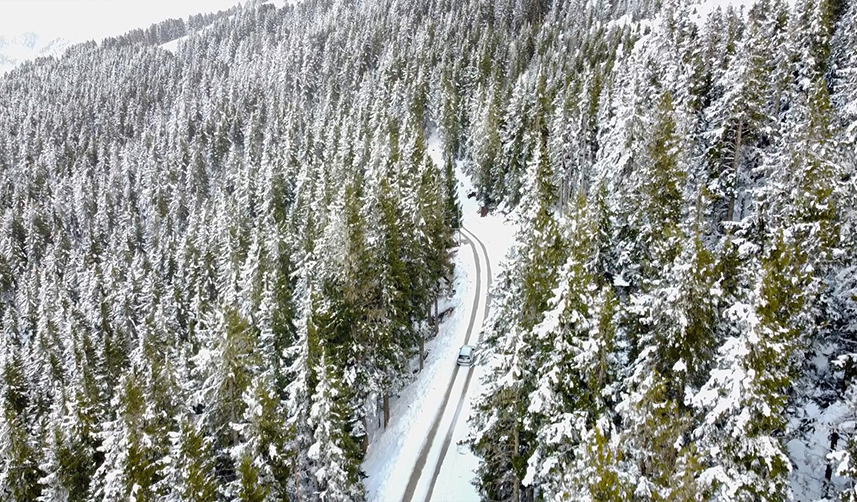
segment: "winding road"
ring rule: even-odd
[[[473,368],[455,365],[453,375],[446,390],[440,407],[423,444],[411,475],[402,502],[413,502],[416,493],[426,493],[425,502],[430,501],[445,458],[451,444],[456,424],[460,417],[473,374]],[[484,244],[472,231],[462,227],[462,237],[472,250],[476,267],[476,290],[464,344],[470,344],[476,326],[477,344],[481,341],[482,325],[488,316],[490,287],[492,274],[489,257]],[[476,322],[481,305],[483,315],[478,327]],[[439,437],[438,432],[444,433]]]

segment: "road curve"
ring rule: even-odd
[[[458,400],[458,404],[441,449],[439,459],[437,463],[430,483],[425,502],[430,502],[438,478],[446,455],[451,444],[456,425],[466,398],[470,383],[473,376],[474,371],[468,371],[465,383]],[[487,271],[487,280],[485,306],[483,318],[483,326],[489,315],[490,299],[491,274],[490,261],[485,246],[473,233],[465,229],[471,241],[475,240],[481,247],[485,260]],[[479,336],[477,344],[482,341],[482,329],[479,329]]]
[[[427,458],[435,439],[453,388],[459,372],[460,367],[456,364],[451,378],[426,439],[421,447],[420,452],[406,488],[403,498],[403,502],[412,502],[414,495],[426,463]],[[476,319],[481,294],[482,274],[482,268],[480,262],[480,257],[474,242],[475,237],[471,238],[463,236],[464,240],[468,243],[473,252],[476,269],[476,288],[469,322],[466,335],[465,343],[469,345]],[[431,486],[433,487],[443,457],[438,458],[438,466],[433,474]],[[460,402],[455,417],[462,406]],[[482,251],[486,250],[482,245]],[[488,280],[490,284],[490,274]]]
[[[486,271],[486,305],[483,318],[483,322],[488,318],[490,303],[490,292],[492,284],[492,279],[493,277],[491,267],[490,258],[487,252],[486,246],[484,244],[477,236],[467,229],[462,227],[464,231],[468,233],[479,245],[483,253],[485,259]]]

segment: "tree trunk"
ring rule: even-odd
[[[390,416],[390,411],[389,394],[385,392],[384,401],[384,429],[386,429],[388,425]]]
[[[512,470],[513,476],[513,502],[520,502],[520,481],[518,477],[513,464]],[[519,449],[519,434],[517,424],[515,424],[513,431],[513,447],[512,458],[517,457]]]
[[[423,335],[420,335],[419,340],[419,364],[420,372],[422,372],[424,368],[424,357],[425,351],[424,347],[425,343]]]
[[[440,323],[439,314],[439,304],[438,306],[439,301],[438,300],[439,292],[435,294],[434,304],[435,316],[435,335],[436,337],[439,333],[439,321]]]
[[[364,415],[362,419],[363,424],[363,428],[365,432],[362,437],[361,444],[361,448],[364,455],[368,452],[369,440],[369,432],[370,430],[368,422],[368,416]]]
[[[733,165],[734,181],[727,211],[727,221],[733,221],[734,208],[738,187],[739,161],[740,151],[742,139],[743,123],[739,123],[738,130],[735,142]]]

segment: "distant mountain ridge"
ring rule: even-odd
[[[46,41],[38,34],[34,32],[26,32],[10,37],[0,36],[0,75],[26,61],[45,56],[60,56],[74,41],[64,38],[54,38]]]

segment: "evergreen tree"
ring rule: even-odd
[[[717,497],[727,500],[784,500],[792,496],[788,476],[791,466],[782,439],[787,427],[785,412],[802,348],[806,342],[802,335],[810,318],[805,310],[808,291],[809,279],[804,269],[806,257],[780,233],[773,248],[762,264],[761,279],[753,293],[753,304],[738,303],[729,308],[727,315],[740,331],[721,346],[716,370],[712,370],[711,377],[694,398],[694,404],[708,412],[699,429],[701,451],[708,451],[710,465],[702,479]],[[722,445],[716,449],[708,449],[713,444]]]
[[[605,442],[603,434],[612,434],[610,407],[615,399],[617,361],[614,347],[616,306],[611,287],[604,287],[599,291],[595,277],[597,221],[593,220],[585,209],[585,200],[580,196],[571,217],[570,255],[565,264],[554,304],[536,329],[537,387],[530,396],[526,422],[534,431],[538,445],[529,460],[525,484],[536,482],[547,497],[566,497],[574,493],[585,493],[591,488],[580,460],[587,457],[587,438],[594,429]]]
[[[213,439],[217,461],[217,475],[223,479],[229,479],[235,475],[236,466],[229,455],[230,449],[239,446],[240,434],[233,424],[239,424],[247,408],[243,396],[250,386],[253,378],[258,374],[259,359],[257,334],[254,329],[234,308],[226,307],[216,312],[209,322],[205,340],[207,347],[196,354],[194,362],[200,373],[199,387],[193,400],[203,408],[203,418],[206,433]]]
[[[444,155],[443,177],[444,189],[443,200],[444,222],[447,228],[453,231],[458,230],[462,225],[462,210],[460,202],[458,200],[457,179],[454,170],[453,161],[450,155]]]
[[[751,6],[694,6],[686,2],[498,1],[469,0],[409,3],[381,0],[276,6],[256,2],[184,23],[171,21],[20,65],[0,77],[0,393],[0,499],[17,500],[155,499],[160,500],[273,500],[359,497],[362,456],[373,453],[368,408],[413,380],[408,363],[428,333],[436,300],[452,276],[448,251],[461,220],[456,166],[474,180],[478,203],[520,225],[506,269],[495,284],[481,351],[490,368],[472,419],[471,444],[481,459],[477,487],[486,499],[525,501],[551,497],[600,500],[821,500],[847,494],[853,481],[853,352],[855,319],[855,10],[853,0],[760,0]],[[439,167],[428,160],[427,144],[439,140],[445,150]],[[317,478],[321,461],[339,464],[341,476]],[[335,422],[331,429],[311,415],[314,404]],[[327,434],[340,451],[321,441],[310,459],[310,447]]]
[[[188,416],[181,420],[180,430],[171,435],[173,444],[170,458],[172,459],[171,474],[165,478],[171,484],[170,495],[167,500],[179,502],[215,502],[219,500],[218,481],[215,475],[215,459],[212,454],[214,447],[213,441],[207,439],[200,427],[194,422],[192,417]]]
[[[309,449],[308,456],[316,465],[314,474],[317,483],[319,500],[334,502],[364,499],[363,488],[360,483],[359,472],[349,459],[347,450],[355,449],[354,440],[345,431],[344,422],[347,416],[341,385],[333,373],[333,368],[326,361],[326,351],[323,351],[316,372],[318,376],[318,385],[315,391],[309,423],[314,427],[314,442]]]
[[[653,128],[646,154],[647,162],[640,174],[641,216],[639,235],[639,245],[643,246],[642,265],[644,274],[650,278],[656,278],[661,267],[670,265],[678,253],[677,245],[683,198],[682,187],[685,176],[679,165],[680,145],[675,123],[672,94],[667,91],[660,96],[655,113]]]
[[[137,372],[133,368],[121,380],[122,386],[120,391],[114,399],[118,410],[116,418],[105,424],[100,434],[102,445],[99,449],[104,455],[104,461],[95,474],[91,491],[96,500],[115,501],[128,499],[141,500],[158,500],[155,486],[158,480],[158,465],[159,457],[156,445],[149,442],[149,427],[148,404]]]
[[[725,205],[725,221],[735,220],[737,202],[739,218],[743,212],[741,208],[743,204],[739,194],[743,185],[748,184],[749,176],[759,163],[762,152],[759,146],[769,142],[769,130],[772,120],[769,103],[772,99],[773,91],[770,86],[774,76],[774,62],[771,56],[778,38],[776,20],[772,15],[772,6],[766,1],[755,3],[750,12],[748,33],[736,58],[740,58],[721,76],[722,81],[713,84],[722,90],[722,95],[705,111],[710,117],[710,127],[715,130],[718,125],[721,134],[708,151],[712,164],[709,176],[715,178],[710,185],[710,189],[723,203],[716,204],[719,209]]]
[[[29,420],[30,404],[28,385],[25,379],[22,357],[15,341],[6,338],[7,345],[3,371],[3,419],[0,423],[0,449],[2,461],[0,466],[0,491],[5,499],[12,501],[23,501],[36,500],[42,491],[39,481],[43,474],[39,465],[37,445],[33,443],[37,438],[33,433],[33,426]]]

